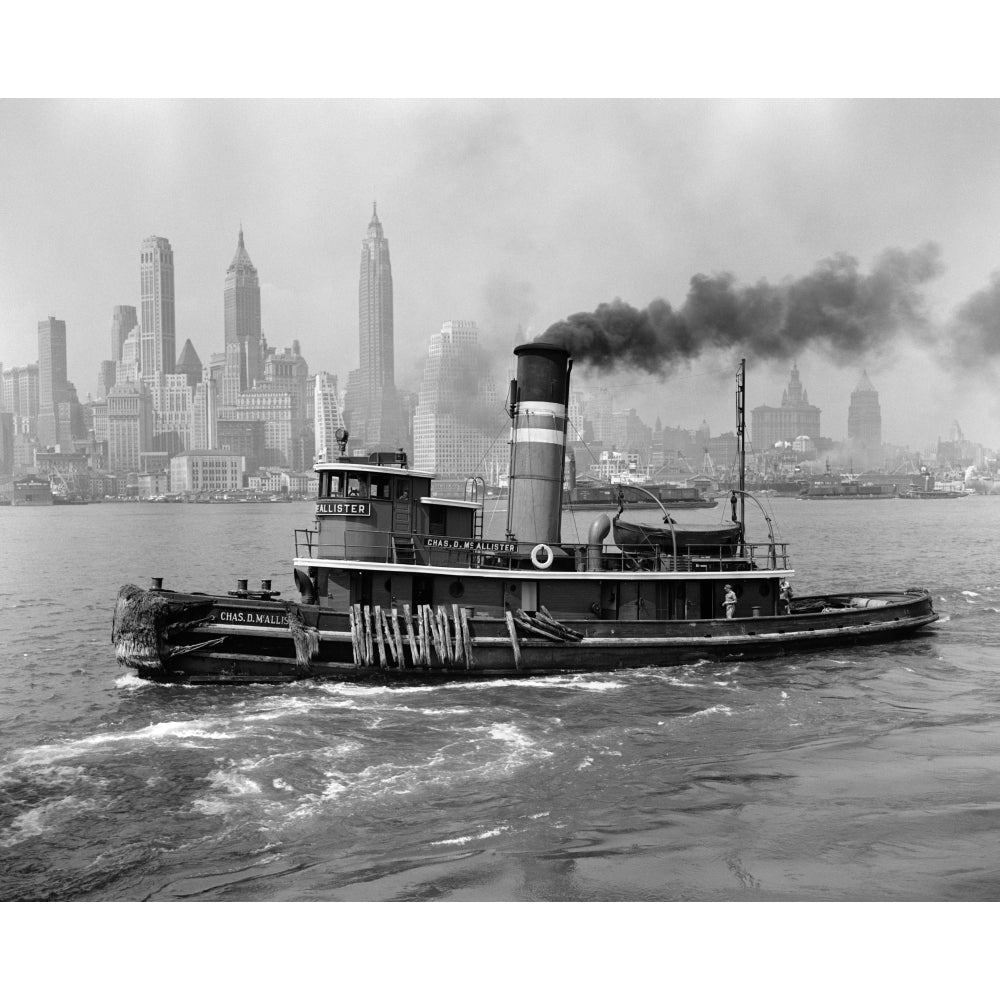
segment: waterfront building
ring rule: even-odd
[[[176,349],[174,264],[173,252],[168,239],[152,235],[143,241],[140,251],[140,320],[139,367],[144,377],[160,373],[171,374],[175,371]]]
[[[196,492],[216,492],[242,489],[244,473],[244,457],[231,452],[219,450],[198,449],[184,452],[170,458],[170,490],[175,493]]]
[[[261,320],[261,301],[258,274],[245,248],[243,230],[240,226],[236,252],[226,272],[224,287],[224,318],[225,346],[235,345],[238,349],[237,373],[239,390],[243,391],[250,388],[261,379],[263,371]]]
[[[262,421],[265,426],[264,462],[268,465],[289,467],[293,465],[295,450],[293,445],[295,434],[295,423],[293,419],[294,402],[291,392],[271,389],[268,385],[259,385],[239,394],[237,404],[225,418],[241,421]]]
[[[452,321],[443,324],[441,331],[431,336],[414,421],[413,466],[423,471],[433,472],[441,479],[463,479],[476,474],[495,481],[497,468],[506,470],[509,448],[508,422],[494,381],[487,368],[483,353],[478,347],[478,328],[474,322]]]
[[[117,473],[137,472],[141,470],[141,455],[151,450],[153,430],[152,396],[148,386],[142,381],[115,384],[107,398],[107,425],[108,461],[110,469]]]
[[[4,369],[0,378],[0,411],[10,413],[21,420],[22,428],[34,435],[39,411],[39,369],[37,363],[28,365]],[[27,426],[23,427],[26,420]]]
[[[291,472],[279,469],[267,469],[257,474],[248,476],[248,488],[254,492],[276,494],[281,493],[314,496],[316,491],[317,475],[312,472]]]
[[[145,499],[164,496],[170,491],[169,480],[169,472],[165,469],[141,473],[137,477],[137,492],[139,497]]]
[[[755,448],[759,451],[772,450],[778,442],[793,442],[797,438],[807,435],[813,442],[820,438],[821,408],[809,404],[807,394],[802,385],[797,365],[793,364],[787,389],[784,391],[780,407],[759,406],[752,409],[750,435]]]
[[[399,400],[394,383],[394,346],[393,291],[389,246],[375,205],[362,248],[359,283],[359,368],[349,373],[345,411],[351,438],[350,449],[355,454],[393,450],[406,445]]]
[[[245,458],[245,470],[248,474],[257,472],[264,462],[266,451],[266,423],[262,420],[234,420],[220,419],[217,424],[218,449],[241,455]]]
[[[315,377],[314,400],[314,428],[316,457],[321,461],[334,461],[340,454],[340,448],[335,436],[337,430],[345,427],[340,401],[336,376],[326,372],[318,372]]]
[[[193,390],[186,375],[182,373],[165,374],[161,372],[153,376],[143,377],[142,381],[148,385],[152,399],[153,421],[153,431],[152,448],[172,455],[191,447]]]
[[[121,351],[126,338],[138,325],[138,317],[136,307],[131,305],[116,305],[113,310],[111,333],[111,354],[110,361],[115,362],[121,360]]]
[[[10,479],[13,473],[14,465],[14,442],[15,438],[14,427],[14,417],[12,413],[3,411],[0,406],[0,481],[6,481]]]

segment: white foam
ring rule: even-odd
[[[256,781],[237,771],[218,770],[209,773],[207,777],[214,789],[218,789],[235,796],[261,793],[261,787]]]
[[[432,846],[445,846],[462,845],[474,841],[488,839],[502,834],[511,828],[505,824],[476,834],[430,842]]]
[[[703,716],[718,714],[729,716],[734,715],[732,707],[724,705],[717,705],[695,712],[688,718],[697,718]]]
[[[119,689],[136,689],[156,686],[155,682],[138,677],[136,674],[126,674],[115,679],[115,687]]]
[[[72,795],[59,800],[42,805],[26,811],[16,818],[10,825],[8,835],[0,839],[0,846],[9,847],[28,839],[38,836],[53,830],[66,815],[75,815],[81,811],[95,808],[96,804],[94,800],[82,800]]]

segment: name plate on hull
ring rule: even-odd
[[[317,515],[350,516],[356,516],[371,517],[371,502],[367,500],[343,501],[339,500],[317,501],[316,511]]]
[[[286,614],[276,611],[268,611],[253,609],[248,610],[227,608],[216,608],[213,615],[214,620],[219,624],[247,625],[254,626],[288,628],[288,622]]]
[[[478,542],[468,539],[441,537],[429,537],[424,540],[425,547],[430,548],[457,550],[473,550],[484,553],[512,553],[516,551],[516,543],[493,541],[484,541]]]

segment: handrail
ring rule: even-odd
[[[696,564],[701,572],[733,573],[737,563],[756,568],[755,557],[765,552],[770,569],[788,569],[788,544],[775,542],[772,535],[768,542],[746,542],[744,554],[733,553],[731,545],[708,546],[703,544],[683,547],[679,552],[675,535],[671,552],[658,545],[628,546],[626,551],[612,545],[602,545],[600,555],[602,571],[619,572],[689,570]],[[469,542],[467,546],[439,549],[425,546],[426,539],[440,536],[413,533],[412,537],[424,557],[420,565],[481,568],[487,563],[498,570],[533,569],[525,552],[490,551],[489,545],[505,546],[510,544],[502,540],[460,539]],[[323,554],[318,541],[320,533],[314,529],[295,529],[296,557],[350,559],[382,565],[396,563],[390,533],[366,529],[354,529],[359,533],[382,536],[385,546],[362,542],[351,543],[345,538],[334,553]],[[591,572],[573,562],[575,573]]]

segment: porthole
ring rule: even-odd
[[[452,598],[459,599],[464,593],[464,587],[461,581],[455,580],[449,586],[449,593]]]

